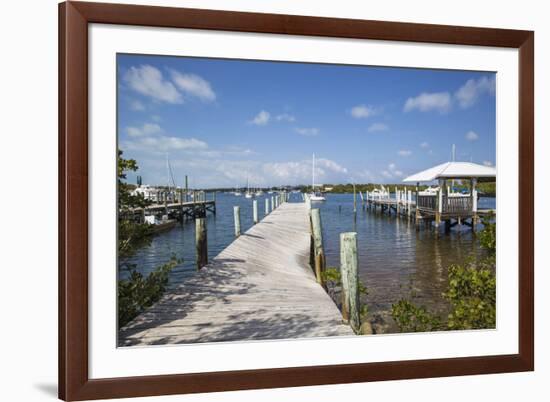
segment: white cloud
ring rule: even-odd
[[[434,110],[439,112],[444,113],[450,110],[452,101],[451,96],[448,92],[441,92],[437,93],[422,93],[416,97],[412,98],[408,98],[404,106],[404,111],[409,112],[415,110],[423,112],[433,111]]]
[[[170,70],[172,80],[177,87],[186,94],[200,99],[203,101],[213,101],[216,99],[216,95],[213,90],[210,83],[203,78],[195,74],[185,73],[181,73],[175,70]]]
[[[386,124],[382,123],[374,123],[368,127],[368,132],[381,132],[389,130],[389,128]]]
[[[403,156],[410,156],[412,153],[412,151],[408,150],[399,150],[398,153],[398,155]]]
[[[466,108],[470,107],[476,103],[479,97],[485,94],[495,94],[495,89],[496,83],[495,79],[484,76],[477,80],[471,79],[466,82],[463,86],[456,91],[454,95],[459,104],[460,108]]]
[[[483,160],[483,165],[491,167],[492,165],[493,167],[493,163],[491,161],[485,160],[484,162]]]
[[[470,131],[466,133],[465,138],[469,141],[474,141],[478,140],[479,136],[476,132],[472,131]]]
[[[316,167],[319,167],[327,169],[333,172],[340,173],[346,173],[348,172],[347,168],[346,168],[331,160],[322,158],[318,158],[320,159],[316,159]]]
[[[363,118],[368,118],[373,116],[377,114],[378,110],[371,106],[362,104],[353,107],[350,112],[353,117],[358,119]]]
[[[254,124],[260,126],[266,125],[269,121],[271,117],[270,113],[264,110],[261,110],[249,123]]]
[[[303,136],[317,136],[319,133],[319,129],[317,128],[295,128],[295,131],[299,134]]]
[[[285,113],[284,113],[276,116],[276,120],[278,121],[293,122],[297,119],[292,115]]]
[[[387,169],[381,171],[381,174],[384,179],[392,180],[391,179],[395,180],[400,178],[404,176],[404,173],[400,170],[398,168],[396,164],[394,163],[390,163],[387,168]]]
[[[262,168],[264,179],[273,182],[282,184],[297,183],[309,183],[311,180],[311,174],[312,164],[311,160],[301,160],[303,161],[275,162],[264,163]],[[325,158],[318,158],[316,161],[315,171],[316,183],[329,182],[335,182],[344,180],[348,170],[336,162]]]
[[[143,103],[138,100],[131,100],[129,106],[130,110],[135,111],[144,111],[145,109],[145,105],[144,107]]]
[[[148,137],[142,137],[123,142],[122,147],[125,150],[142,151],[153,154],[161,152],[195,150],[203,150],[209,147],[206,142],[193,138],[186,138],[158,135],[160,136]]]
[[[168,140],[164,138],[154,141],[148,138],[137,138],[131,141],[132,149],[125,143],[121,144],[126,156],[138,159],[141,174],[146,184],[159,184],[166,183],[166,169],[165,154],[168,152],[176,183],[181,184],[185,175],[189,175],[190,185],[198,187],[244,187],[248,176],[251,186],[274,186],[287,184],[294,185],[311,183],[311,175],[312,161],[308,157],[302,160],[280,161],[269,160],[265,161],[251,160],[241,157],[231,159],[232,151],[245,153],[254,152],[246,148],[234,147],[227,147],[217,150],[209,149],[205,143],[201,144],[194,142],[199,140],[187,138],[186,143],[181,145],[186,149],[180,150],[172,145],[168,150]],[[349,180],[348,169],[336,161],[324,158],[317,158],[315,175],[317,184],[345,182]]]
[[[183,99],[181,95],[174,85],[169,81],[164,79],[162,72],[153,66],[147,65],[143,65],[139,67],[130,67],[125,73],[122,80],[127,84],[129,88],[140,94],[151,97],[155,100],[175,104],[182,103]]]
[[[126,131],[129,137],[140,137],[159,133],[163,131],[161,127],[157,124],[145,123],[143,126],[139,127],[126,127]]]
[[[421,148],[425,149],[429,148],[429,143],[427,142],[422,142],[420,145]]]
[[[152,114],[151,119],[156,122],[159,122],[163,119],[158,115],[153,115]]]

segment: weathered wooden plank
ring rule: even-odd
[[[154,305],[121,330],[119,336],[119,345],[132,345],[186,343],[256,339],[276,339],[323,336],[353,335],[351,328],[343,324],[341,313],[322,287],[318,284],[309,263],[310,234],[309,217],[304,203],[289,203],[283,202],[262,220],[240,236],[192,278],[172,288]]]

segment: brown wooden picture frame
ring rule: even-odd
[[[534,32],[526,31],[373,21],[221,11],[97,3],[67,2],[59,5],[59,398],[72,400],[159,395],[328,384],[525,371],[534,371],[534,64]],[[88,371],[88,185],[88,26],[93,23],[266,33],[413,42],[519,48],[519,195],[519,349],[519,354],[507,355],[301,367],[100,379],[89,379]]]

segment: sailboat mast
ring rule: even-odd
[[[313,152],[312,163],[312,192],[314,192],[315,184],[315,155]]]
[[[167,153],[165,154],[166,166],[167,179],[167,183],[168,193],[170,190],[170,172],[168,159],[168,155]]]

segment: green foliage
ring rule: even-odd
[[[321,273],[321,277],[324,283],[331,283],[335,285],[341,285],[341,273],[339,269],[334,267],[328,267]]]
[[[496,278],[491,269],[468,266],[453,265],[449,269],[449,286],[447,292],[444,293],[444,297],[450,302],[452,307],[451,312],[448,316],[447,329],[477,329],[494,328],[496,321]]]
[[[397,324],[401,332],[429,332],[444,329],[440,318],[432,313],[428,312],[426,308],[422,306],[418,307],[409,301],[403,299],[392,305],[392,317]]]
[[[173,257],[169,262],[157,268],[146,276],[137,271],[135,264],[126,264],[123,268],[129,271],[128,279],[118,280],[118,324],[121,328],[148,307],[160,299],[168,282],[169,273],[180,261]],[[150,225],[133,221],[132,208],[144,207],[151,204],[140,195],[132,195],[131,190],[136,186],[130,185],[125,182],[127,171],[138,171],[137,161],[130,159],[124,159],[119,149],[118,154],[118,204],[119,208],[118,223],[118,247],[119,257],[129,256],[137,249],[150,243],[153,230]]]
[[[141,273],[136,270],[136,266],[133,264],[126,265],[126,269],[130,272],[128,279],[118,280],[118,322],[119,328],[125,325],[138,315],[145,309],[160,299],[165,290],[169,278],[169,274],[174,267],[181,262],[173,256],[169,262],[157,268],[148,275],[144,277]]]
[[[130,191],[132,187],[124,182],[127,171],[137,171],[138,167],[137,162],[132,159],[123,159],[121,149],[118,152],[118,202],[119,208],[118,231],[118,251],[120,256],[125,256],[130,255],[138,248],[149,243],[153,231],[150,225],[136,222],[133,219],[133,215],[128,212],[133,208],[144,207],[151,203],[144,199],[142,195],[132,195]]]
[[[152,226],[147,224],[141,224],[128,220],[120,219],[118,225],[118,247],[119,257],[125,257],[131,255],[139,248],[150,244],[153,231]]]
[[[353,184],[348,183],[346,184],[324,184],[323,187],[332,187],[331,193],[353,193]],[[356,184],[355,187],[357,193],[361,192],[363,193],[366,191],[372,191],[375,189],[380,188],[380,184],[368,183],[363,184]],[[393,191],[395,187],[399,187],[399,189],[405,188],[414,192],[416,191],[416,186],[408,185],[403,185],[403,183],[399,183],[397,184],[384,184],[385,187],[391,191]],[[311,186],[299,186],[300,190],[304,192],[311,191]],[[420,191],[428,187],[423,185],[418,187]]]
[[[131,195],[131,190],[136,187],[125,182],[127,172],[132,171],[137,171],[139,167],[134,159],[124,159],[122,156],[124,151],[118,150],[117,175],[118,173],[118,200],[120,215],[121,215],[133,208],[143,207],[150,205],[150,201],[146,200],[141,194],[135,195]]]
[[[490,214],[482,218],[483,230],[479,232],[479,237],[480,245],[485,249],[486,249],[491,256],[494,256],[496,252],[496,223],[494,218],[494,214]]]
[[[496,287],[495,264],[496,238],[496,225],[492,216],[483,219],[484,229],[478,234],[481,247],[487,251],[488,256],[477,261],[471,260],[461,265],[451,265],[448,270],[448,283],[447,290],[442,295],[450,303],[450,311],[445,321],[422,306],[416,306],[412,302],[403,299],[392,305],[392,315],[401,332],[431,331],[445,329],[451,330],[480,329],[494,328],[496,324]]]

